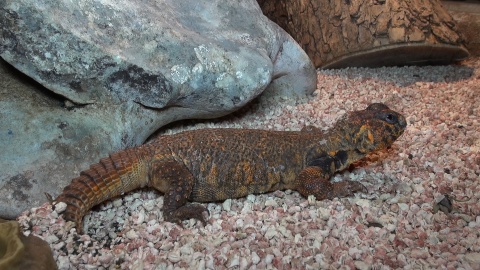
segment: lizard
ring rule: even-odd
[[[317,200],[331,199],[350,196],[357,192],[366,190],[365,186],[357,181],[329,182],[332,176],[373,151],[388,148],[401,136],[407,126],[405,118],[382,103],[373,103],[363,110],[348,112],[335,123],[333,127],[325,131],[316,127],[308,126],[299,131],[280,131],[253,129],[211,128],[186,131],[171,135],[161,135],[151,142],[114,153],[92,165],[71,182],[56,199],[54,203],[63,202],[67,204],[63,216],[65,220],[74,222],[77,232],[83,233],[83,216],[94,206],[114,197],[139,188],[148,187],[156,189],[164,194],[163,216],[165,221],[174,222],[180,225],[183,220],[194,218],[206,224],[207,219],[204,214],[208,210],[200,203],[213,202],[242,197],[249,195],[290,189],[298,192],[305,197],[313,194]]]

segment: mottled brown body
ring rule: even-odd
[[[349,113],[339,120],[333,128],[325,132],[309,127],[297,132],[238,129],[206,129],[189,131],[167,136],[162,136],[151,143],[116,153],[102,160],[73,180],[56,200],[68,203],[64,217],[75,222],[78,230],[82,230],[82,218],[93,206],[118,195],[145,186],[152,187],[164,193],[164,220],[180,223],[184,219],[195,218],[205,222],[203,214],[205,207],[199,204],[187,204],[188,201],[199,202],[209,202],[242,197],[248,195],[288,189],[296,190],[304,196],[315,195],[318,200],[347,196],[365,188],[360,183],[351,181],[332,183],[328,180],[334,173],[341,170],[375,150],[388,147],[402,134],[406,126],[405,118],[382,104],[371,104],[367,109]]]

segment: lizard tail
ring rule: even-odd
[[[150,148],[146,145],[141,147],[129,149],[112,154],[108,157],[101,159],[99,163],[91,165],[89,169],[81,172],[79,177],[72,180],[72,181],[55,200],[57,202],[63,202],[67,204],[66,210],[63,214],[65,220],[74,222],[78,233],[83,233],[83,228],[82,224],[83,216],[94,206],[104,201],[129,191],[146,186],[148,182],[148,159]]]

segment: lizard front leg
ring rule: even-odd
[[[195,182],[195,178],[184,164],[172,158],[165,160],[156,160],[152,162],[151,166],[149,187],[150,186],[164,193],[164,200],[163,213],[165,221],[174,222],[180,225],[183,220],[193,218],[199,220],[204,224],[206,224],[206,220],[203,214],[207,209],[203,206],[199,204],[187,204],[188,199],[190,196]]]
[[[347,167],[348,163],[348,154],[344,152],[340,151],[339,152],[335,152],[331,155],[325,153],[316,158],[312,159],[309,163],[309,166],[302,170],[295,180],[296,190],[304,196],[314,195],[317,200],[330,199],[337,197],[344,197],[349,196],[358,191],[366,191],[366,189],[361,183],[353,181],[346,181],[331,183],[330,180],[334,173]]]
[[[366,191],[366,188],[361,183],[354,181],[345,181],[332,183],[330,180],[331,174],[325,174],[321,167],[311,166],[304,169],[297,177],[295,181],[296,185],[294,189],[304,196],[314,195],[317,200],[332,199],[336,197],[345,197],[353,195],[356,191]]]

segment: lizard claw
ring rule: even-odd
[[[209,211],[204,206],[197,204],[189,204],[181,207],[173,211],[164,213],[164,220],[170,222],[175,223],[182,227],[183,227],[182,222],[184,220],[191,219],[191,218],[199,220],[205,226],[207,223],[207,219],[204,214],[204,212],[207,212],[209,216]]]
[[[359,182],[355,181],[341,181],[343,182],[334,183],[336,184],[334,188],[336,197],[347,197],[352,195],[357,192],[363,192],[367,194],[368,190],[364,185]]]
[[[368,191],[368,190],[364,185],[359,182],[355,181],[346,181],[347,183],[348,189],[349,187],[350,194],[353,194],[357,192],[362,192],[367,193]]]

